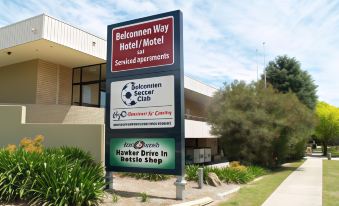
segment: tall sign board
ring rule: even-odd
[[[183,53],[182,14],[180,10],[147,17],[111,25],[108,26],[107,41],[107,59],[106,82],[105,137],[105,163],[107,171],[142,172],[178,175],[183,175],[184,165],[184,96],[183,73]]]

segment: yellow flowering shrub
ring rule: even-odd
[[[13,152],[15,152],[17,148],[16,145],[12,144],[8,144],[6,148],[4,149],[12,153]]]
[[[239,161],[234,161],[230,162],[229,166],[232,168],[239,170],[243,170],[242,171],[247,169],[247,167],[243,165],[241,165]]]
[[[229,166],[232,167],[236,167],[240,166],[240,162],[238,161],[233,161],[229,163]]]
[[[42,135],[36,135],[33,139],[29,137],[24,137],[20,142],[20,147],[24,149],[25,151],[30,152],[34,152],[41,153],[43,150],[43,146],[42,144],[44,140],[44,136]]]

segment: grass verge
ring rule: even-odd
[[[323,205],[326,206],[333,206],[338,205],[339,201],[339,161],[333,161],[323,160]]]
[[[281,168],[269,173],[268,175],[263,176],[262,180],[250,183],[244,186],[227,201],[219,205],[222,206],[261,206],[264,202],[270,195],[288,176],[291,173],[301,165],[304,161],[297,161],[299,162],[294,162],[287,166]]]

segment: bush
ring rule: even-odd
[[[204,175],[204,179],[206,183],[208,173],[212,172],[216,174],[222,182],[229,183],[242,184],[247,183],[258,177],[263,175],[266,174],[266,170],[260,167],[256,166],[251,166],[247,167],[239,164],[239,162],[231,164],[234,167],[224,167],[220,168],[214,167],[203,167]],[[198,181],[197,169],[201,166],[197,165],[187,165],[186,168],[186,180],[191,181]]]
[[[0,151],[0,202],[7,202],[14,201],[19,199],[24,200],[29,197],[29,192],[32,187],[32,182],[34,181],[35,175],[38,169],[38,165],[40,161],[40,154],[27,152],[21,149],[12,152],[2,149]]]
[[[197,165],[186,165],[185,170],[186,180],[191,181],[198,181],[198,176],[197,174],[198,168],[201,166]]]
[[[0,202],[8,202],[22,200],[34,205],[98,205],[100,199],[103,195],[103,189],[105,185],[103,169],[99,164],[89,161],[87,154],[78,149],[65,147],[59,149],[41,150],[27,150],[23,146],[14,151],[0,150]]]
[[[86,152],[78,148],[74,147],[65,147],[65,146],[63,147],[50,149],[46,149],[45,152],[48,153],[55,154],[59,154],[63,156],[69,161],[71,162],[74,161],[80,161],[81,164],[87,166],[95,165],[96,164],[93,158],[89,152]]]
[[[141,193],[140,194],[141,202],[147,202],[149,199],[149,195],[148,197],[147,193],[143,192]]]
[[[132,178],[141,179],[152,181],[161,181],[169,179],[172,176],[168,175],[159,174],[143,173],[123,173],[123,176],[134,177]]]
[[[282,94],[275,90],[269,84],[266,88],[262,82],[248,84],[244,82],[235,81],[230,84],[226,84],[223,88],[216,92],[208,109],[208,119],[211,129],[212,134],[220,137],[221,145],[225,156],[229,161],[238,160],[250,165],[253,164],[271,168],[278,167],[289,159],[298,158],[304,153],[305,145],[306,141],[312,133],[313,128],[315,121],[315,116],[313,112],[298,100],[297,96],[291,92]]]

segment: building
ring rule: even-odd
[[[11,143],[17,143],[22,136],[33,136],[37,133],[45,135],[47,146],[72,145],[81,147],[93,153],[97,160],[103,160],[104,119],[106,64],[106,40],[49,16],[43,14],[0,28],[0,105],[0,136],[7,137],[0,139],[1,146]],[[198,148],[203,147],[211,148],[212,160],[220,159],[218,144],[218,138],[209,133],[210,127],[206,122],[206,107],[216,89],[212,87],[188,77],[184,77],[186,117],[185,122],[186,148]],[[10,122],[15,122],[16,128],[11,126]],[[21,105],[26,107],[10,105]]]

